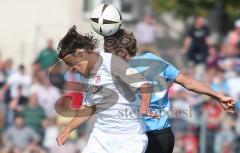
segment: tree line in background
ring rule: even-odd
[[[234,20],[240,17],[240,0],[151,0],[151,4],[156,12],[158,13],[169,12],[173,12],[176,16],[177,17],[182,19],[185,20],[191,17],[200,15],[207,16],[211,15],[214,20],[215,20],[213,24],[219,25],[220,23],[220,26],[215,26],[219,29],[216,30],[220,32],[220,33],[224,33],[231,28],[233,24],[229,24],[229,23],[233,23]]]

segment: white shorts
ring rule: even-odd
[[[84,149],[82,153],[144,153],[146,149],[148,141],[147,137],[145,133],[141,134],[114,134],[106,133],[98,129],[94,129],[90,136],[87,146]]]

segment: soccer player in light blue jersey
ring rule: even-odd
[[[150,106],[150,111],[159,114],[160,118],[148,117],[144,117],[146,125],[146,131],[148,138],[148,145],[146,153],[170,153],[173,151],[174,143],[174,136],[170,127],[169,118],[167,113],[170,109],[170,102],[168,98],[168,91],[171,83],[174,82],[179,84],[191,91],[201,94],[207,95],[213,98],[220,103],[223,109],[233,114],[235,107],[235,100],[220,93],[214,91],[209,87],[203,83],[181,73],[180,70],[175,67],[171,64],[167,62],[160,57],[150,52],[143,52],[136,56],[136,40],[133,35],[127,32],[126,30],[120,29],[117,33],[110,37],[104,37],[104,45],[105,51],[107,51],[117,55],[129,62],[132,67],[136,69],[144,76],[146,80],[152,83],[153,89]]]

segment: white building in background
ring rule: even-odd
[[[21,63],[25,64],[29,67],[40,50],[45,47],[47,39],[53,39],[56,46],[59,40],[67,31],[70,26],[74,24],[78,26],[79,31],[83,32],[87,32],[92,31],[91,27],[88,21],[89,16],[93,8],[102,3],[112,3],[123,11],[123,15],[124,19],[128,21],[132,21],[136,20],[139,15],[137,11],[139,7],[137,1],[127,0],[58,0],[0,0],[0,47],[1,59],[12,58],[15,66]]]
[[[121,11],[124,22],[124,26],[133,31],[133,26],[138,20],[143,18],[145,12],[149,10],[146,0],[0,0],[0,49],[1,59],[12,58],[15,66],[22,63],[29,67],[38,54],[40,50],[44,48],[48,39],[53,39],[56,47],[59,40],[67,31],[72,25],[77,25],[80,32],[85,32],[92,31],[89,21],[89,19],[92,9],[102,3],[107,3],[115,5]],[[165,21],[172,22],[171,18],[167,17]]]
[[[0,16],[1,20],[0,27],[0,47],[2,58],[14,58],[14,64],[16,65],[20,63],[23,63],[29,66],[37,55],[40,49],[45,48],[46,39],[50,38],[54,39],[56,44],[59,38],[66,32],[67,27],[69,27],[70,23],[74,23],[74,18],[72,17],[73,11],[75,7],[72,0],[19,0],[11,0],[3,1],[5,0],[0,0]]]

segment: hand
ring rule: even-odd
[[[139,112],[139,115],[144,116],[146,116],[154,118],[159,118],[161,117],[157,114],[153,112],[150,112],[149,107],[145,106],[146,105],[141,104]]]
[[[66,130],[66,129],[60,133],[57,137],[56,140],[58,144],[58,146],[64,145],[69,138],[70,138],[70,134],[69,130]]]
[[[235,111],[235,103],[236,103],[234,99],[235,98],[224,96],[220,96],[220,98],[218,100],[222,108],[226,111],[230,113],[234,113]]]

